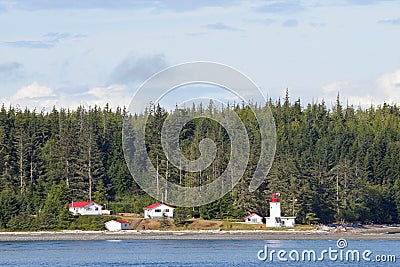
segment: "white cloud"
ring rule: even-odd
[[[329,104],[335,104],[338,93],[340,95],[340,99],[342,103],[347,103],[350,105],[354,105],[358,106],[367,107],[373,104],[377,104],[381,101],[376,96],[370,93],[372,88],[370,84],[364,82],[346,81],[339,81],[323,86],[322,91],[322,98]]]
[[[114,109],[118,107],[128,106],[132,95],[126,86],[122,85],[112,85],[104,87],[96,87],[88,90],[82,93],[71,93],[69,94],[60,90],[55,90],[49,87],[34,82],[30,85],[23,87],[10,97],[2,99],[1,102],[7,106],[18,107],[22,109],[26,108],[40,110],[44,109],[46,110],[50,110],[54,107],[59,108],[66,108],[75,109],[79,106],[92,107],[96,105],[102,107],[103,107],[108,103],[110,107]]]
[[[386,95],[388,103],[395,102],[400,103],[400,69],[391,73],[387,73],[382,75],[378,78],[377,82],[379,89]]]
[[[32,84],[22,88],[15,93],[12,97],[12,99],[23,99],[25,98],[32,99],[44,97],[50,97],[55,96],[55,95],[52,89],[48,87],[40,85],[36,82],[32,83]]]
[[[364,107],[367,107],[371,105],[380,105],[384,103],[392,104],[395,103],[400,103],[400,69],[393,72],[383,74],[373,81],[339,81],[328,84],[322,87],[322,98],[328,103],[335,103],[338,92],[342,102]]]
[[[108,103],[112,108],[119,107],[127,106],[130,104],[130,100],[132,96],[129,92],[128,87],[124,85],[112,85],[105,87],[95,87],[84,93],[82,95],[85,99],[86,105],[91,106],[97,105],[100,106],[104,106]]]
[[[31,109],[35,109],[35,108],[40,110],[45,107],[48,107],[49,109],[56,104],[56,96],[53,90],[49,87],[41,85],[35,82],[30,85],[25,86],[18,90],[16,93],[9,97],[2,99],[1,101],[3,105],[18,107],[22,109],[27,108]]]
[[[343,90],[343,88],[349,87],[350,83],[348,82],[335,82],[324,86],[322,89],[324,94],[327,95],[336,94],[342,90]]]
[[[78,92],[55,89],[35,82],[18,90],[12,96],[1,99],[0,103],[10,106],[40,110],[50,110],[54,107],[75,109],[79,106],[92,107],[96,105],[102,107],[108,103],[111,108],[121,107],[129,105],[134,92],[126,85],[114,84],[107,86],[99,86]],[[383,74],[370,81],[339,81],[328,84],[322,87],[318,95],[316,95],[317,99],[324,99],[328,105],[334,104],[338,93],[343,104],[348,103],[357,106],[368,107],[372,104],[376,105],[380,105],[385,102],[390,104],[395,103],[400,103],[400,69],[391,72]],[[169,101],[175,104],[180,101],[178,97]],[[187,96],[189,100],[191,96]]]

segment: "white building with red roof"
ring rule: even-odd
[[[168,217],[169,218],[173,218],[174,214],[174,210],[175,208],[162,203],[155,203],[144,208],[144,218],[161,218],[164,216]]]
[[[75,215],[102,215],[102,206],[92,201],[90,202],[73,202],[69,204],[69,211]]]
[[[273,228],[280,227],[294,227],[295,225],[295,221],[296,217],[282,217],[281,215],[280,194],[278,193],[274,193],[270,202],[270,216],[266,218],[266,227],[275,227]]]
[[[263,217],[258,214],[253,212],[254,213],[251,213],[245,217],[245,223],[256,224],[262,224],[262,221]]]
[[[112,220],[105,223],[105,228],[110,231],[114,231],[129,230],[130,226],[130,223],[127,221],[119,219],[120,220]]]

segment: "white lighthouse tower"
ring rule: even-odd
[[[279,193],[274,193],[271,200],[270,205],[270,217],[275,218],[280,218],[281,216],[281,208],[279,199],[280,195]]]
[[[270,202],[270,207],[269,214],[270,212],[270,217],[266,217],[266,226],[269,227],[294,227],[295,223],[295,217],[282,217],[281,214],[281,207],[279,197],[280,199],[280,194],[278,193],[274,193]]]

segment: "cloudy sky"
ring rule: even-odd
[[[134,1],[116,0],[112,1],[80,0],[59,1],[45,0],[0,1],[0,101],[6,105],[17,105],[21,107],[68,107],[102,105],[108,102],[112,107],[127,105],[138,86],[154,73],[168,66],[190,61],[211,61],[226,64],[244,73],[257,84],[265,95],[274,99],[284,96],[285,89],[289,88],[292,99],[301,98],[303,103],[325,100],[328,104],[334,102],[339,91],[343,103],[362,105],[389,103],[400,103],[400,1],[349,0],[335,1],[190,1]]]

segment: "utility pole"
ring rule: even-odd
[[[180,181],[180,185],[182,185],[182,167],[181,156],[180,158],[180,165],[179,169]]]
[[[158,155],[157,153],[156,160],[156,185],[157,195],[157,199],[159,196],[159,166],[158,159]]]
[[[166,180],[165,187],[165,201],[168,201],[168,162],[169,162],[167,158],[166,165],[166,169],[165,176]]]
[[[337,207],[337,211],[338,219],[340,214],[339,199],[339,174],[337,171],[336,184],[336,190],[337,188],[336,193]]]

